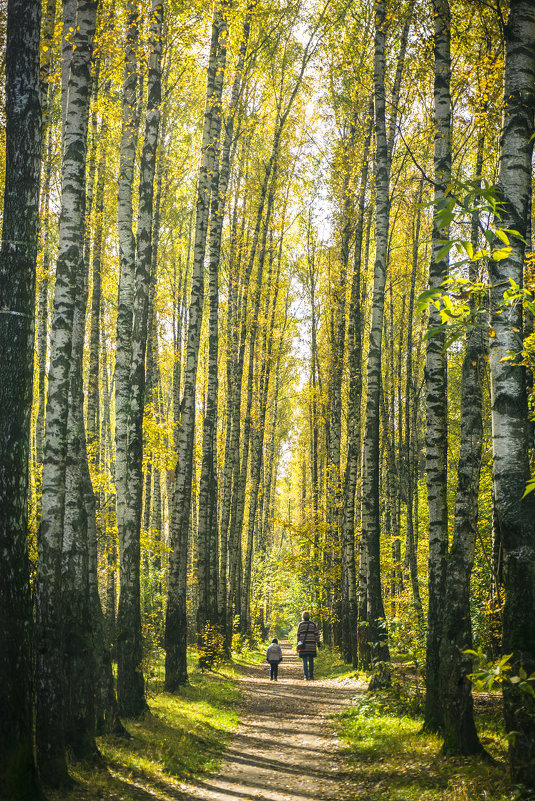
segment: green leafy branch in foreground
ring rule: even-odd
[[[481,648],[477,650],[467,649],[464,653],[474,658],[476,668],[468,677],[477,690],[490,692],[498,686],[505,684],[515,686],[522,692],[529,696],[535,698],[535,672],[528,676],[527,672],[522,667],[517,674],[512,675],[513,668],[510,662],[512,654],[503,655],[496,661],[489,660]]]
[[[490,261],[501,261],[511,254],[510,237],[522,237],[517,231],[495,225],[500,219],[501,204],[497,187],[484,180],[476,179],[467,181],[452,181],[447,187],[444,197],[437,202],[431,201],[424,206],[435,205],[435,218],[440,228],[448,228],[453,225],[457,230],[462,230],[463,226],[476,220],[484,242],[475,247],[473,241],[461,237],[445,239],[436,259],[442,259],[454,252],[456,256],[451,266],[454,271],[438,288],[424,290],[418,297],[417,309],[422,314],[431,304],[439,312],[441,324],[429,328],[425,335],[426,339],[440,332],[445,334],[444,351],[448,350],[454,343],[463,339],[469,331],[478,327],[487,330],[490,338],[496,335],[494,329],[487,322],[490,283],[483,280],[474,281],[465,275],[470,264],[488,265]],[[535,293],[509,278],[509,283],[504,289],[501,307],[496,310],[496,314],[504,314],[508,308],[520,304],[535,317]],[[519,335],[518,352],[509,351],[502,361],[508,361],[513,366],[525,366],[533,370],[535,365],[535,336],[522,341],[521,332],[514,329]],[[523,498],[535,490],[535,476],[526,485]]]
[[[437,255],[439,261],[452,253],[456,255],[451,267],[456,271],[437,288],[425,290],[418,296],[418,312],[423,312],[432,304],[440,313],[441,325],[428,329],[426,339],[441,331],[446,331],[445,350],[449,349],[453,343],[461,339],[467,331],[476,326],[484,327],[485,323],[480,321],[479,317],[486,318],[489,283],[481,280],[473,281],[465,275],[470,264],[486,265],[491,261],[501,261],[511,254],[510,236],[521,236],[514,230],[500,227],[495,224],[500,218],[500,205],[497,188],[484,180],[476,179],[464,182],[452,181],[447,187],[444,197],[437,202],[431,201],[425,205],[435,205],[435,219],[440,229],[452,226],[461,231],[466,224],[471,224],[476,220],[484,242],[475,246],[471,238],[453,237],[443,240],[441,249]],[[511,286],[506,289],[504,295],[504,305],[515,302],[518,296],[513,293],[518,287]],[[489,224],[483,226],[482,220]],[[490,337],[494,333],[489,329]]]

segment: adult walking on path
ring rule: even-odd
[[[314,622],[310,620],[310,614],[307,610],[302,613],[302,619],[298,626],[297,635],[297,648],[298,656],[302,659],[304,676],[305,680],[314,680],[314,659],[317,655],[317,649],[320,645],[320,637],[318,627]]]

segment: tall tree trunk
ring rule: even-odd
[[[426,677],[425,728],[429,731],[438,731],[443,725],[439,680],[439,654],[442,623],[448,538],[447,475],[447,357],[445,350],[445,333],[441,323],[439,311],[431,304],[429,317],[425,374],[427,419],[426,430],[426,473],[429,514],[429,596],[426,653]],[[444,195],[451,170],[450,25],[451,27],[449,0],[433,0],[435,73],[434,84],[434,118],[435,128],[434,151],[435,207],[437,212]],[[448,256],[439,257],[444,241],[449,235],[448,228],[441,227],[435,215],[433,222],[431,261],[429,271],[429,289],[439,289],[448,275]]]
[[[218,281],[223,225],[233,150],[234,127],[243,85],[245,61],[249,39],[252,9],[255,3],[250,3],[245,16],[238,60],[232,90],[231,101],[225,125],[220,169],[214,171],[209,246],[210,294],[210,320],[209,385],[207,399],[207,411],[203,433],[203,463],[201,475],[199,505],[202,511],[206,507],[205,520],[201,511],[199,533],[199,540],[206,538],[209,544],[208,551],[205,592],[211,600],[206,606],[206,613],[212,623],[218,622],[224,626],[226,619],[228,532],[228,517],[219,534],[217,514],[218,487],[215,467],[217,450],[217,412],[218,312]],[[225,458],[223,497],[227,508],[230,500],[230,461]],[[229,332],[233,330],[233,316],[236,285],[229,274]],[[227,421],[227,442],[230,446],[231,422],[231,404],[228,402]],[[224,76],[226,49],[223,45],[220,49],[221,81]],[[218,576],[218,544],[221,557],[221,568]],[[208,533],[201,536],[201,524],[206,528]],[[198,631],[202,631],[202,621],[198,621]],[[232,395],[230,383],[227,392]],[[227,346],[231,351],[230,340]],[[220,157],[216,154],[217,163]]]
[[[472,691],[468,676],[472,671],[472,660],[465,652],[473,647],[472,638],[470,599],[470,582],[475,553],[478,519],[478,501],[483,442],[483,383],[487,350],[483,327],[486,316],[471,296],[470,301],[471,312],[477,324],[466,333],[466,346],[462,369],[461,386],[461,415],[460,448],[453,538],[447,561],[442,640],[440,646],[440,682],[444,721],[444,752],[465,755],[482,753],[484,749],[479,740],[474,721]],[[476,176],[480,179],[483,165],[484,135],[479,135],[476,162]],[[471,240],[474,254],[478,248],[479,217],[475,212],[472,217]],[[478,280],[477,266],[470,262],[469,278],[472,283]]]
[[[0,546],[2,557],[0,564],[0,706],[0,798],[13,801],[31,801],[42,798],[34,762],[33,735],[31,635],[32,631],[32,608],[30,595],[27,532],[27,504],[34,333],[34,310],[39,214],[39,196],[41,141],[41,110],[39,96],[39,54],[41,3],[35,0],[9,0],[7,8],[6,81],[6,165],[0,262]]]
[[[506,29],[505,84],[505,102],[498,188],[502,205],[500,225],[519,233],[510,237],[511,252],[506,259],[490,262],[491,294],[491,325],[495,334],[490,340],[491,388],[494,496],[497,524],[504,554],[505,603],[503,625],[503,651],[513,654],[512,667],[516,675],[522,667],[529,676],[535,669],[535,492],[522,497],[530,473],[528,458],[530,435],[524,371],[509,359],[509,354],[522,350],[522,310],[520,304],[509,306],[503,313],[503,293],[512,280],[522,287],[523,278],[526,224],[530,192],[535,96],[535,4],[530,0],[512,0]],[[507,732],[516,732],[509,740],[509,757],[512,780],[535,790],[535,704],[533,698],[522,692],[518,685],[506,684],[504,688],[504,707]]]
[[[417,438],[417,431],[413,423],[413,410],[416,405],[416,395],[414,391],[413,364],[413,326],[415,293],[418,268],[418,253],[421,222],[421,203],[423,192],[423,176],[420,182],[416,200],[418,208],[413,232],[412,255],[412,265],[407,326],[406,386],[405,397],[405,449],[406,469],[405,473],[406,491],[406,542],[405,559],[408,564],[412,593],[413,602],[421,629],[423,630],[424,620],[424,615],[420,593],[417,565],[417,543],[414,527],[414,498],[418,491],[417,483],[414,479],[413,460],[414,442]]]
[[[102,298],[102,278],[101,274],[103,249],[103,225],[105,180],[107,167],[106,150],[106,144],[108,129],[107,121],[103,119],[99,137],[101,149],[99,162],[95,202],[95,231],[92,258],[92,289],[89,346],[89,371],[87,393],[87,436],[90,461],[97,467],[100,462],[100,387],[99,383],[100,365],[100,329]]]
[[[267,304],[261,372],[258,393],[258,406],[252,436],[248,526],[246,558],[242,591],[242,606],[243,628],[246,633],[251,632],[250,597],[254,555],[254,543],[255,525],[258,531],[256,519],[262,468],[265,428],[275,326],[275,321],[282,256],[283,234],[281,234],[277,264],[277,270],[274,282],[272,278],[273,243],[270,244],[270,266],[267,284]],[[284,232],[285,210],[282,217],[282,230]],[[273,295],[271,299],[269,290],[273,282]],[[271,303],[271,313],[268,329],[269,305]]]
[[[355,238],[354,255],[348,326],[348,352],[349,390],[347,420],[347,455],[344,482],[343,517],[342,541],[343,545],[343,564],[346,575],[346,596],[344,600],[345,658],[356,667],[358,662],[357,647],[357,608],[356,585],[355,540],[355,500],[361,445],[362,346],[361,268],[362,262],[362,246],[369,152],[373,122],[373,106],[369,107],[368,114],[369,121],[364,142],[360,180]]]
[[[116,511],[119,540],[122,604],[115,622],[118,641],[127,638],[127,648],[117,645],[116,654],[121,663],[117,686],[121,715],[138,714],[144,707],[142,675],[137,672],[140,646],[140,621],[135,599],[128,596],[137,589],[139,578],[139,553],[135,542],[127,549],[125,539],[125,526],[127,495],[128,412],[130,399],[130,373],[132,362],[132,333],[135,279],[135,242],[133,230],[133,185],[139,126],[137,56],[139,33],[138,5],[134,0],[129,0],[127,7],[127,31],[126,35],[122,106],[122,120],[118,188],[118,227],[120,264],[114,381],[115,385],[115,469]],[[130,681],[129,671],[133,672],[132,686],[135,697],[132,704],[128,701]],[[115,561],[114,544],[110,543],[111,547],[110,556]],[[111,610],[111,596],[108,605],[108,616]],[[136,648],[135,652],[130,651],[133,644]]]
[[[132,356],[129,375],[129,401],[127,414],[126,481],[126,492],[123,524],[120,541],[120,591],[117,621],[118,633],[118,701],[121,714],[131,718],[141,715],[147,708],[144,692],[142,640],[140,606],[140,542],[143,478],[143,422],[145,379],[145,362],[148,321],[148,306],[151,281],[154,184],[160,116],[161,86],[161,64],[163,9],[162,0],[153,0],[151,10],[150,53],[148,67],[146,119],[143,146],[141,155],[135,271],[135,289],[132,328]]]
[[[215,624],[218,619],[217,569],[218,565],[217,509],[218,490],[217,469],[218,371],[219,333],[218,323],[219,303],[219,267],[224,210],[230,172],[230,160],[232,131],[226,125],[222,157],[220,145],[220,124],[213,139],[213,162],[210,191],[211,200],[209,241],[208,245],[209,259],[209,344],[206,404],[203,425],[203,453],[199,488],[198,569],[199,604],[197,611],[197,632],[201,647],[204,641],[206,623]],[[217,64],[214,89],[216,97],[221,98],[226,65],[226,29],[222,29],[218,41]],[[222,115],[219,107],[215,115]],[[231,111],[233,123],[235,107]]]
[[[136,0],[129,0],[127,8],[127,24],[122,103],[122,122],[118,190],[118,228],[120,259],[120,276],[118,294],[118,311],[116,327],[115,386],[115,477],[118,532],[123,530],[125,513],[127,464],[126,458],[130,368],[132,359],[132,328],[135,278],[135,241],[133,231],[133,206],[132,197],[139,124],[137,58],[139,31],[139,18]]]
[[[64,517],[69,385],[76,284],[83,255],[85,224],[86,153],[91,89],[91,59],[96,22],[97,4],[94,0],[78,0],[68,83],[63,147],[61,208],[59,226],[59,246],[54,297],[46,426],[45,456],[43,471],[42,517],[38,541],[39,554],[36,595],[36,740],[38,765],[42,779],[53,786],[64,785],[68,779],[65,759],[63,729],[63,646],[61,598],[61,559]]]
[[[217,80],[218,56],[220,40],[227,37],[227,0],[222,0],[215,5],[207,77],[206,103],[203,126],[200,163],[197,186],[197,199],[192,278],[183,394],[180,408],[181,417],[177,448],[177,460],[170,538],[172,548],[169,561],[169,586],[166,619],[165,644],[166,651],[165,680],[166,689],[171,692],[188,681],[186,655],[187,640],[186,583],[188,533],[191,504],[192,470],[195,423],[196,382],[204,297],[204,263],[209,222],[211,174],[215,168],[216,145],[219,141],[221,125],[221,105],[222,81]]]
[[[65,740],[75,757],[82,760],[91,760],[96,756],[94,694],[94,677],[95,673],[91,613],[89,595],[89,558],[87,532],[87,517],[84,500],[84,479],[82,465],[87,460],[83,413],[83,353],[88,286],[87,270],[84,261],[80,260],[78,274],[73,324],[67,434],[66,483],[62,551],[62,621],[65,644],[64,659],[65,682],[64,709]]]
[[[374,62],[376,165],[375,177],[376,199],[375,239],[376,247],[372,308],[372,317],[368,352],[366,416],[362,472],[362,536],[366,551],[367,573],[367,603],[368,641],[372,643],[372,656],[374,664],[382,665],[372,681],[373,686],[390,681],[383,664],[390,660],[384,621],[385,617],[382,595],[380,567],[379,448],[380,397],[381,389],[381,357],[385,285],[386,279],[389,220],[389,176],[385,113],[385,45],[386,5],[385,0],[379,0],[376,11],[375,53]]]
[[[36,424],[36,462],[42,465],[44,452],[45,407],[46,401],[46,367],[48,344],[48,304],[51,238],[50,233],[50,193],[52,170],[52,126],[50,122],[50,110],[53,104],[54,88],[51,80],[54,66],[53,50],[53,42],[56,12],[56,0],[48,0],[42,24],[41,45],[43,51],[40,68],[40,85],[42,112],[42,144],[46,151],[44,161],[42,194],[44,202],[41,233],[42,247],[42,277],[38,290],[37,346],[39,377],[38,383],[39,391],[39,403]]]

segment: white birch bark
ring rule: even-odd
[[[439,684],[439,654],[444,597],[446,558],[448,543],[447,474],[447,355],[444,349],[446,332],[440,328],[440,312],[432,304],[428,323],[429,329],[425,370],[426,392],[426,477],[429,514],[429,597],[426,651],[426,679],[425,728],[430,731],[438,731],[442,726],[442,713]],[[437,210],[444,195],[451,169],[450,26],[451,22],[449,0],[433,0],[435,72],[434,83],[434,158],[435,202]],[[440,228],[435,216],[433,223],[432,240],[432,254],[429,272],[429,289],[439,288],[448,275],[449,265],[448,256],[438,257],[449,232],[447,228]]]
[[[491,330],[490,349],[494,500],[497,525],[504,555],[504,579],[506,599],[503,623],[503,648],[505,653],[513,653],[512,666],[516,674],[521,667],[530,675],[535,669],[535,492],[521,498],[530,475],[528,459],[530,436],[524,371],[508,358],[522,349],[522,310],[520,304],[502,308],[503,294],[511,279],[522,287],[524,266],[526,225],[530,193],[535,103],[535,5],[532,0],[512,0],[506,28],[506,43],[504,109],[498,189],[504,207],[499,225],[517,231],[521,236],[510,236],[511,252],[505,260],[490,262],[491,294]],[[509,740],[509,760],[512,779],[533,790],[535,786],[535,705],[532,698],[524,695],[513,685],[504,685],[504,705],[506,729],[516,734]]]
[[[379,0],[376,11],[376,21],[374,71],[375,135],[376,142],[375,175],[376,201],[375,234],[375,258],[371,324],[367,364],[367,384],[366,415],[362,470],[362,534],[367,572],[367,640],[372,643],[372,662],[383,664],[390,659],[383,624],[385,616],[382,595],[380,567],[379,455],[379,436],[381,373],[381,357],[385,285],[386,279],[389,220],[389,177],[385,111],[385,42],[386,2]],[[376,675],[375,682],[389,681],[385,670],[381,670]]]
[[[64,516],[68,402],[76,282],[83,253],[85,226],[86,151],[91,87],[91,59],[96,22],[97,4],[95,0],[78,0],[73,37],[75,46],[71,57],[64,125],[61,208],[59,226],[59,242],[52,325],[42,496],[42,517],[38,541],[39,555],[36,594],[36,741],[39,770],[44,781],[53,785],[65,784],[67,777],[63,740],[63,688],[61,602],[61,556]]]
[[[146,120],[140,166],[140,175],[132,327],[131,341],[132,347],[128,386],[129,391],[126,421],[126,488],[124,512],[119,540],[120,552],[120,590],[117,623],[119,633],[117,647],[118,661],[117,690],[120,713],[128,717],[139,717],[146,709],[142,661],[143,657],[140,600],[140,544],[143,480],[143,422],[145,379],[145,360],[147,339],[149,294],[151,284],[154,184],[160,116],[161,88],[161,65],[163,10],[163,0],[153,0],[151,8],[150,51],[148,66]]]
[[[166,670],[165,686],[168,691],[175,691],[180,684],[187,682],[186,643],[187,628],[186,605],[186,582],[188,529],[191,505],[192,470],[195,420],[196,382],[204,297],[204,265],[209,219],[211,174],[214,167],[214,147],[219,138],[221,121],[220,110],[222,83],[216,81],[219,36],[227,28],[226,17],[228,0],[217,1],[214,13],[207,78],[206,102],[201,145],[201,159],[198,177],[193,262],[183,394],[180,408],[181,416],[177,447],[177,465],[174,490],[172,519],[170,528],[171,550],[169,561],[169,585],[165,632]]]

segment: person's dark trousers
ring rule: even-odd
[[[311,654],[304,654],[302,658],[303,664],[304,675],[306,679],[313,679],[314,667],[314,656]]]
[[[278,680],[278,662],[270,662],[270,679],[273,680]]]

